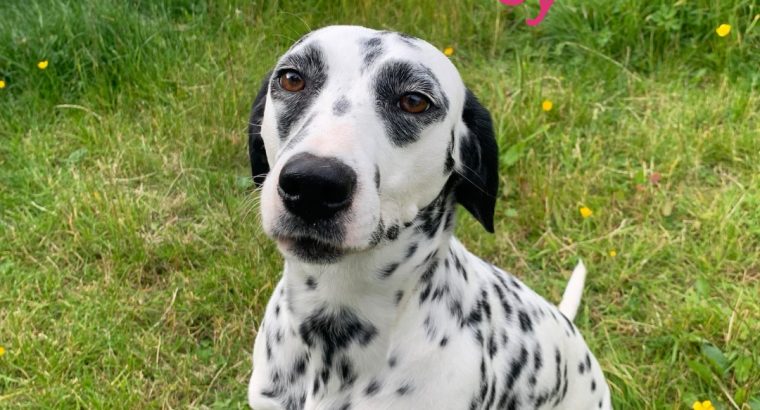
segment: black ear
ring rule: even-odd
[[[248,129],[248,148],[253,180],[256,186],[259,187],[263,184],[265,178],[270,169],[267,158],[264,143],[261,134],[261,126],[263,118],[271,73],[272,72],[268,72],[263,80],[258,93],[254,100],[249,120]]]
[[[463,205],[484,227],[489,232],[494,233],[494,211],[499,182],[498,173],[498,149],[494,134],[493,126],[490,114],[480,103],[469,88],[466,93],[466,99],[462,116],[463,121],[468,130],[468,134],[461,137],[459,151],[460,159],[457,169],[459,181],[455,190],[456,201]]]

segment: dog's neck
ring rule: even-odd
[[[408,303],[417,303],[425,292],[431,293],[429,279],[435,269],[446,261],[452,246],[457,246],[453,235],[455,208],[453,195],[444,191],[441,195],[419,212],[413,221],[399,226],[397,233],[393,233],[395,228],[386,230],[383,239],[370,250],[345,256],[335,263],[322,265],[305,263],[297,260],[286,260],[284,275],[284,298],[293,324],[304,339],[309,339],[309,333],[315,325],[326,321],[340,322],[338,315],[344,315],[355,321],[351,326],[364,326],[368,332],[385,337],[392,333],[394,324]],[[314,331],[340,331],[337,329],[317,329]]]

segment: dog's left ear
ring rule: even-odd
[[[271,72],[268,72],[263,80],[258,93],[253,103],[248,126],[248,143],[249,157],[251,164],[252,176],[256,187],[260,187],[263,183],[270,169],[267,158],[264,143],[261,134],[261,127],[263,119]]]
[[[489,232],[494,233],[494,213],[499,181],[498,174],[498,150],[490,114],[488,110],[482,106],[473,93],[468,89],[466,93],[466,98],[462,118],[468,132],[460,138],[459,153],[459,160],[456,166],[456,176],[459,180],[455,190],[455,199],[467,209],[483,226]]]

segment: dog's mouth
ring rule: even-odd
[[[323,264],[335,262],[349,250],[338,245],[326,241],[322,239],[309,236],[292,236],[278,235],[274,238],[284,252],[291,254],[300,259],[312,263],[319,263]]]
[[[345,250],[332,244],[327,243],[317,239],[306,237],[298,237],[294,238],[280,238],[276,240],[285,250],[298,258],[311,263],[318,263],[323,264],[332,263],[338,260],[345,252]]]

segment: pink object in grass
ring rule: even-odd
[[[538,16],[534,19],[527,19],[526,24],[530,26],[535,26],[539,24],[545,17],[555,0],[539,0],[540,6],[540,11]],[[503,4],[510,6],[517,6],[523,3],[526,0],[498,0]]]

